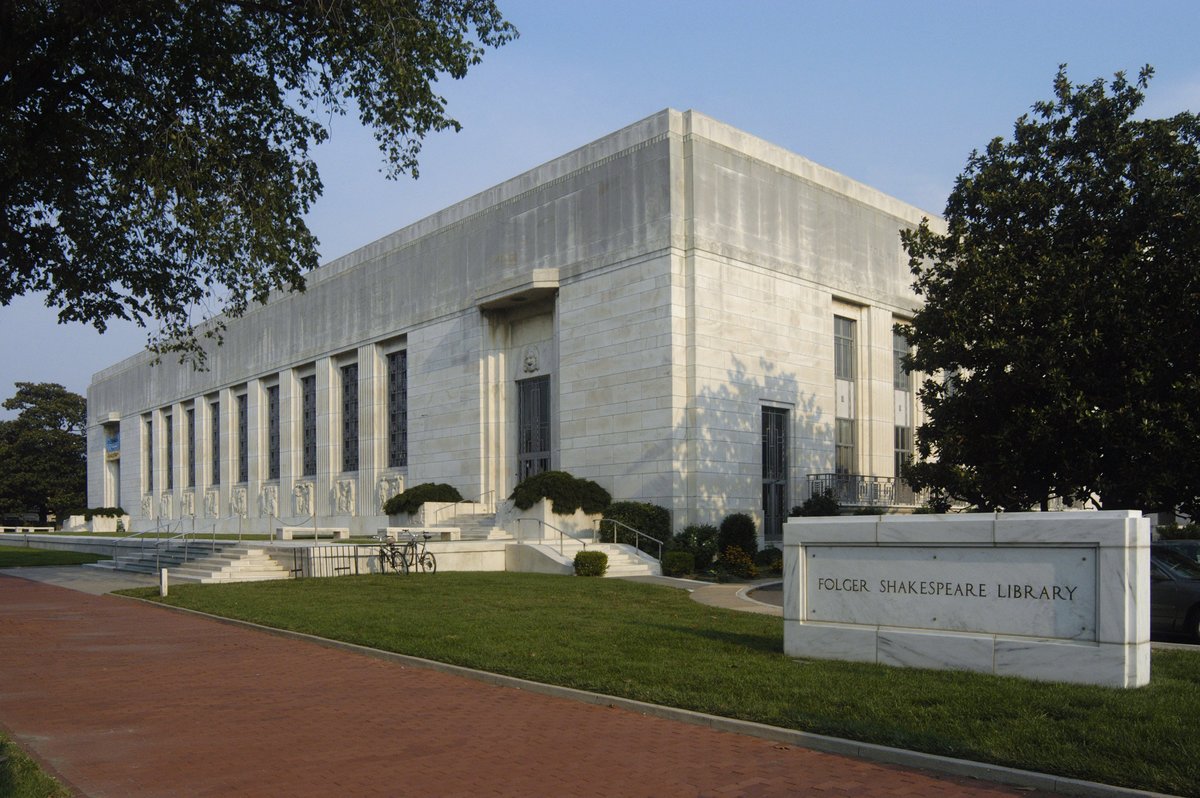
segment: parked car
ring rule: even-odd
[[[1178,550],[1173,546],[1159,542],[1151,545],[1150,558],[1151,634],[1182,635],[1196,642],[1200,642],[1200,563],[1187,554]]]
[[[1180,553],[1190,558],[1200,564],[1200,540],[1165,540],[1163,541],[1157,541],[1156,544]]]

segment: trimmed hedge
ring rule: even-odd
[[[677,550],[664,553],[661,563],[662,575],[676,577],[689,575],[696,572],[695,556],[690,552]]]
[[[758,550],[756,524],[750,516],[744,513],[734,513],[725,517],[721,524],[718,539],[718,548],[723,558],[728,549],[735,546],[748,556],[753,556]]]
[[[574,560],[574,568],[576,576],[584,576],[601,577],[606,573],[608,564],[607,553],[600,551],[581,551],[576,553]]]
[[[62,514],[62,518],[66,518],[70,516],[82,516],[85,521],[90,521],[95,517],[120,517],[128,514],[120,507],[97,507],[93,508],[88,508],[71,510]]]
[[[623,501],[610,504],[603,512],[603,517],[620,522],[660,541],[665,545],[671,538],[671,523],[670,512],[665,508],[651,503]],[[616,530],[616,542],[637,546],[638,536],[618,524],[601,524],[604,540],[611,540],[614,526]],[[643,549],[657,555],[658,547],[654,543],[642,539]]]
[[[520,510],[527,510],[543,498],[551,500],[551,511],[558,515],[570,515],[581,509],[588,514],[600,514],[611,504],[611,495],[595,482],[579,478],[562,471],[546,471],[528,478],[517,485],[509,497]]]
[[[791,508],[790,515],[794,516],[807,517],[835,516],[840,514],[840,505],[831,489],[825,492],[812,496],[799,505]]]
[[[707,572],[711,567],[717,553],[717,546],[718,530],[715,526],[706,524],[686,526],[682,532],[672,538],[667,547],[667,551],[680,551],[690,553],[694,559],[694,573],[700,573]]]
[[[1169,524],[1160,524],[1155,529],[1159,539],[1164,540],[1187,540],[1200,538],[1200,524],[1193,522],[1185,525]]]
[[[411,514],[418,512],[422,504],[426,502],[458,502],[464,499],[458,490],[451,485],[444,483],[421,483],[387,500],[383,505],[383,512],[388,515]]]

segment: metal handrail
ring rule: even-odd
[[[485,497],[494,496],[496,490],[490,490],[481,494],[473,500],[463,499],[440,508],[434,512],[432,522],[428,523],[427,526],[435,526],[440,515],[445,511],[457,507],[462,504],[484,504],[483,500]],[[488,506],[494,506],[494,503]]]
[[[613,543],[617,544],[617,532],[616,525],[623,527],[635,534],[635,548],[640,552],[650,555],[642,549],[638,543],[641,538],[645,538],[658,544],[658,555],[657,559],[661,561],[664,542],[616,519],[610,518],[602,518],[597,520],[597,538],[602,540],[602,527],[603,523],[608,522],[614,524],[613,535]]]
[[[139,532],[135,532],[120,538],[115,539],[111,545],[111,556],[115,559],[119,547],[124,547],[126,542],[138,537],[153,534],[161,533],[164,525],[161,520],[153,527]],[[146,545],[142,545],[138,548],[139,556],[145,551]],[[169,530],[170,527],[170,521],[166,525]],[[180,524],[183,519],[179,519]],[[145,540],[143,537],[143,544]]]
[[[518,538],[519,542],[524,542],[524,538],[520,535],[520,529],[523,522],[530,521],[538,523],[542,529],[549,528],[559,533],[558,547],[560,556],[565,556],[563,546],[563,536],[569,537],[581,544],[584,551],[587,551],[587,541],[571,533],[560,529],[538,518],[521,518],[517,519],[518,527]],[[544,530],[538,539],[539,543],[544,542]]]

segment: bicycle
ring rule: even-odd
[[[427,542],[431,536],[429,532],[423,532],[420,538],[416,533],[407,532],[409,539],[403,546],[406,569],[414,569],[421,572],[430,573],[435,573],[437,568],[436,558],[433,553],[427,550]]]
[[[385,536],[381,541],[379,550],[380,572],[385,574],[390,566],[394,572],[407,574],[409,570],[409,563],[406,553],[407,545],[400,545],[394,540]]]

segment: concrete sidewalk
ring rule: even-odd
[[[94,595],[9,576],[0,577],[0,722],[17,743],[86,796],[311,796],[340,795],[539,796],[778,796],[814,793],[836,796],[1028,796],[1040,793],[858,760],[602,705],[594,705],[488,683],[396,661],[294,639],[114,597]]]

